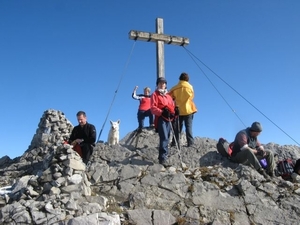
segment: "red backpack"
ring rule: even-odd
[[[288,180],[291,181],[292,179],[291,174],[293,173],[294,169],[294,164],[292,159],[288,158],[289,159],[286,159],[278,161],[276,169],[277,176],[281,176],[284,180]]]

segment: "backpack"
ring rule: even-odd
[[[289,159],[286,159],[278,161],[276,169],[277,176],[281,176],[284,180],[290,180],[291,182],[292,178],[291,175],[294,171],[294,164],[292,160],[293,159],[287,158]]]
[[[219,140],[217,144],[217,150],[219,153],[220,154],[224,157],[226,157],[230,158],[230,157],[232,153],[233,143],[234,142],[230,143],[225,139],[223,138],[219,138]]]

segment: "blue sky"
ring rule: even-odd
[[[109,128],[109,120],[121,120],[120,134],[121,138],[137,127],[136,115],[139,102],[132,99],[131,94],[135,85],[139,86],[138,92],[142,93],[143,87],[148,86],[154,91],[156,78],[156,44],[130,40],[128,34],[130,30],[155,32],[156,18],[164,18],[164,34],[186,37],[190,38],[190,44],[184,48],[179,46],[165,45],[165,73],[169,88],[178,83],[180,72],[187,72],[195,92],[195,102],[198,110],[194,118],[194,136],[216,139],[224,137],[232,141],[236,132],[255,121],[260,121],[264,129],[259,137],[262,143],[273,142],[282,145],[296,145],[300,142],[299,133],[300,60],[300,1],[294,0],[287,1],[279,0],[230,1],[218,0],[213,1],[193,0],[185,2],[179,1],[140,1],[136,0],[98,1],[35,1],[0,1],[0,66],[1,136],[0,156],[8,155],[12,158],[22,155],[27,149],[38,127],[39,120],[46,109],[62,110],[73,125],[77,125],[76,116],[77,111],[82,110],[86,111],[89,122],[97,127],[97,137],[103,126],[100,139],[106,141]],[[220,80],[215,74],[219,76],[234,88],[235,92]],[[235,112],[235,114],[214,88],[214,85]],[[199,60],[205,63],[211,70],[202,65]],[[197,58],[191,58],[189,52],[193,54]],[[242,122],[237,118],[236,114],[241,118]],[[104,123],[108,114],[108,121]]]

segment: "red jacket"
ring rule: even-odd
[[[150,109],[151,101],[150,97],[143,97],[145,98],[141,98],[140,101],[139,110],[141,110],[146,111]]]
[[[151,97],[150,95],[146,95],[142,94],[136,95],[136,94],[135,90],[132,94],[132,98],[140,101],[139,110],[146,111],[150,109],[151,101]]]
[[[163,109],[166,108],[169,110],[170,114],[175,114],[175,105],[173,100],[171,96],[167,93],[163,95],[157,90],[152,94],[151,99],[151,113],[158,117],[161,116]],[[169,120],[168,118],[162,117],[166,120]],[[170,120],[174,120],[172,119],[174,118],[170,119]]]

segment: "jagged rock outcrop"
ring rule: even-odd
[[[233,163],[227,159],[221,157],[216,150],[216,140],[205,138],[195,138],[195,147],[185,147],[185,138],[181,139],[182,149],[170,148],[169,166],[158,165],[158,136],[153,129],[145,129],[138,135],[132,132],[122,139],[119,146],[109,146],[104,143],[97,143],[91,158],[91,165],[87,168],[77,153],[72,150],[70,145],[62,144],[64,140],[72,129],[72,125],[61,112],[53,110],[47,110],[42,117],[41,121],[29,148],[22,156],[12,160],[6,157],[1,158],[0,162],[5,162],[5,166],[0,167],[0,186],[14,183],[13,192],[1,199],[0,224],[144,224],[244,224],[297,224],[300,218],[300,185],[283,180],[279,177],[268,182],[258,173],[250,167]],[[270,142],[264,147],[273,151],[281,158],[289,157],[295,159],[300,158],[300,148],[296,146],[280,146]],[[51,131],[44,129],[51,127]]]

